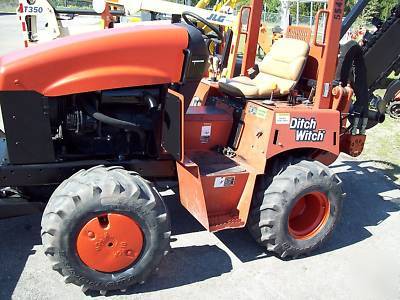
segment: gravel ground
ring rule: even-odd
[[[212,234],[205,231],[180,205],[175,190],[170,190],[170,196],[165,197],[173,222],[172,250],[162,263],[159,270],[143,285],[130,289],[123,295],[116,293],[109,295],[109,299],[275,299],[400,299],[400,226],[400,188],[391,179],[366,162],[351,159],[346,156],[342,156],[332,167],[343,181],[347,195],[341,220],[328,244],[311,256],[295,260],[283,261],[264,252],[250,237],[245,229],[228,231]],[[64,284],[62,278],[51,269],[40,244],[40,215],[36,215],[0,221],[0,299],[69,299],[104,298],[98,294],[84,295],[78,287]],[[0,21],[0,55],[22,46],[19,29],[13,16],[1,16]]]

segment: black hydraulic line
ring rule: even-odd
[[[383,123],[385,120],[385,114],[383,114],[378,111],[369,110],[368,113],[368,120],[374,122],[379,123]]]
[[[97,111],[95,107],[95,105],[89,103],[90,99],[86,99],[82,101],[82,107],[85,111],[85,112],[91,116],[95,119],[102,123],[128,131],[132,131],[138,134],[141,141],[145,141],[145,134],[144,130],[141,125],[134,123],[117,119],[106,115]]]
[[[343,20],[341,29],[341,33],[340,37],[342,38],[353,24],[357,18],[362,12],[369,2],[371,0],[359,0],[353,7],[344,20]]]
[[[233,38],[233,32],[230,28],[226,33],[225,36],[225,44],[221,58],[221,69],[226,68],[228,64],[229,56],[232,42]]]
[[[83,101],[82,104],[83,109],[91,116],[97,120],[103,123],[116,127],[127,130],[133,130],[135,131],[142,126],[138,125],[140,124],[133,123],[126,121],[120,120],[106,115],[97,111],[94,106],[90,105],[87,101]]]
[[[369,92],[367,82],[367,70],[363,54],[362,47],[354,41],[351,41],[345,45],[346,51],[339,60],[339,65],[340,69],[338,71],[339,80],[344,87],[348,84],[352,68],[354,72],[354,80],[352,84],[356,98],[351,110],[351,114],[353,115],[353,124],[352,133],[356,134],[358,129],[360,129],[360,133],[364,135],[369,121],[381,123],[385,120],[385,116],[378,112],[370,111],[369,108]]]
[[[367,70],[363,56],[362,47],[355,42],[356,41],[352,41],[346,44],[347,51],[343,58],[343,60],[341,63],[340,76],[339,80],[343,86],[346,86],[349,80],[350,72],[354,65],[354,92],[357,100],[354,104],[354,110],[362,117],[367,116],[368,111],[369,99],[369,95],[367,83],[367,79],[366,74]]]
[[[342,82],[343,85],[350,83],[354,89],[357,100],[352,108],[353,127],[352,132],[355,134],[359,128],[361,133],[364,134],[365,130],[383,122],[385,118],[384,110],[378,108],[379,102],[372,101],[377,98],[372,93],[382,85],[382,81],[393,71],[400,70],[400,57],[395,50],[397,33],[398,29],[398,20],[400,17],[400,2],[392,10],[390,16],[383,22],[375,22],[377,29],[374,33],[364,36],[362,47],[358,46],[356,42],[353,41],[341,46],[337,69],[337,74],[336,79]],[[342,23],[341,34],[341,38],[356,20],[370,0],[359,0]],[[390,43],[390,52],[384,45]],[[369,110],[369,107],[375,107],[376,111]],[[365,100],[366,94],[368,99],[368,106]],[[393,38],[393,43],[389,40]],[[352,73],[349,71],[353,68]]]
[[[149,110],[153,110],[153,109],[157,108],[158,104],[157,100],[151,95],[147,93],[145,93],[143,99],[144,97],[144,99],[147,103]]]

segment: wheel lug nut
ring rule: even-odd
[[[92,239],[95,238],[95,234],[91,231],[89,231],[87,235],[88,235],[88,237]]]

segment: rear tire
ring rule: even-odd
[[[147,182],[136,173],[127,171],[119,167],[108,167],[98,166],[87,170],[82,170],[63,182],[54,192],[49,201],[43,215],[42,222],[42,240],[46,255],[52,263],[52,267],[65,277],[65,282],[74,284],[82,287],[83,291],[96,290],[103,294],[110,290],[125,290],[128,286],[143,282],[147,277],[159,264],[162,258],[169,251],[169,239],[171,233],[169,215],[166,207],[161,197],[151,183]],[[119,230],[114,237],[110,231],[111,225],[111,215],[120,217],[133,226],[137,226],[136,236],[142,236],[141,241],[136,243],[132,235],[132,230]],[[134,258],[122,267],[118,267],[118,256],[122,252],[126,260],[126,240],[130,240],[139,250],[134,252]],[[90,241],[88,231],[84,231],[92,220],[96,221],[109,222],[104,225],[104,231],[97,232],[94,241]],[[105,248],[111,256],[106,257],[113,265],[109,267],[109,271],[103,271],[109,266],[104,267],[104,259],[93,259],[93,253],[97,255],[98,247],[102,252]],[[85,247],[83,251],[79,239],[83,233],[86,239],[83,245]],[[93,260],[87,264],[87,258]],[[106,248],[111,247],[115,246],[115,250]]]
[[[254,195],[248,222],[248,229],[255,240],[270,251],[281,257],[297,257],[303,254],[308,254],[323,244],[329,237],[338,221],[342,205],[343,194],[340,179],[329,168],[317,161],[303,161],[285,163],[284,167],[273,178],[266,176],[258,182]]]
[[[390,116],[391,117],[395,119],[400,119],[400,100],[396,101],[394,101],[389,104],[387,111]]]

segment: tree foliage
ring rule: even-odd
[[[368,4],[363,13],[360,17],[363,22],[367,22],[375,16],[379,17],[383,19],[387,17],[392,9],[395,5],[400,3],[400,0],[370,0],[369,4]],[[263,0],[267,12],[275,13],[279,12],[280,0]],[[310,4],[304,3],[300,3],[300,15],[310,15]],[[358,0],[346,0],[345,14],[348,13]],[[238,3],[239,7],[246,4],[250,4],[251,0],[239,0]],[[319,9],[323,7],[323,3],[314,3],[314,12]],[[296,6],[293,2],[292,9],[292,13],[295,14]],[[200,0],[192,0],[192,5],[194,5]],[[213,3],[217,2],[214,0]]]

